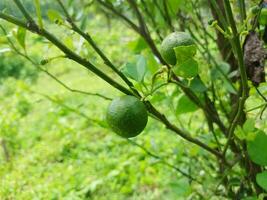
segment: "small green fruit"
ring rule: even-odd
[[[173,32],[164,39],[161,45],[161,52],[162,56],[167,63],[171,65],[175,65],[176,63],[176,56],[174,50],[175,47],[182,46],[188,46],[196,44],[194,42],[194,41],[188,33],[184,32]]]
[[[113,100],[109,106],[107,111],[107,115],[106,116],[107,122],[113,131],[119,135],[125,138],[129,138],[134,137],[138,135],[143,131],[146,126],[148,119],[148,114],[145,105],[137,98],[133,96],[127,95],[125,96],[119,97]]]

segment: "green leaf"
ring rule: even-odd
[[[237,94],[237,90],[236,92],[235,88],[233,88],[233,87],[228,81],[228,79],[227,81],[224,77],[223,80],[223,85],[225,89],[229,92],[233,94]]]
[[[147,69],[150,73],[151,74],[157,73],[156,72],[159,68],[159,64],[156,60],[154,54],[153,56],[153,52],[152,54],[148,49],[144,51],[141,53],[145,56],[147,63]]]
[[[255,139],[257,131],[255,128],[255,120],[250,118],[249,119],[248,118],[242,127],[241,126],[237,126],[236,130],[235,131],[235,135],[241,140],[253,141]]]
[[[248,142],[248,152],[249,156],[254,163],[264,166],[267,166],[267,136],[263,131],[259,130],[256,135],[254,139],[254,140]]]
[[[26,29],[25,29],[21,27],[19,27],[17,31],[17,32],[16,36],[19,43],[23,48],[24,50],[25,48],[25,43],[26,33]]]
[[[141,37],[140,36],[137,40],[131,41],[128,43],[128,47],[135,53],[139,54],[140,53],[145,49],[147,48],[147,44],[143,38]]]
[[[129,77],[138,82],[142,82],[147,71],[146,62],[145,58],[141,55],[139,55],[136,57],[136,61],[133,63],[126,63],[122,71],[125,75]]]
[[[48,17],[51,22],[56,23],[63,23],[63,20],[61,16],[56,10],[51,9],[50,8],[47,12]]]
[[[197,61],[193,60],[195,59],[190,58],[188,59],[182,63],[180,64],[176,64],[176,65],[173,69],[175,74],[184,78],[192,78],[198,75],[198,65]]]
[[[34,0],[36,12],[38,19],[38,23],[41,28],[43,28],[43,25],[41,11],[40,0]]]
[[[194,92],[198,92],[201,93],[207,91],[207,88],[206,87],[200,78],[196,77],[194,79],[190,81],[190,87]]]
[[[219,78],[223,78],[224,80],[224,78],[223,74],[227,75],[230,71],[230,65],[228,63],[222,62],[219,64],[218,65],[218,66],[211,69],[211,79],[214,81],[218,79]]]
[[[246,138],[246,134],[241,127],[241,126],[238,125],[234,133],[235,133],[236,137],[241,140],[247,139]]]
[[[187,97],[188,96],[182,95],[178,101],[177,107],[176,110],[176,114],[179,115],[181,114],[193,112],[197,110],[198,108],[198,106]]]
[[[251,132],[253,132],[255,129],[255,120],[251,118],[247,119],[243,126],[243,130],[248,133]]]
[[[257,174],[256,178],[257,184],[261,187],[266,191],[267,191],[267,171],[263,171],[265,172],[259,173]]]
[[[136,67],[137,65],[137,70],[139,78],[139,82],[141,82],[143,79],[145,75],[146,71],[146,67],[147,63],[146,65],[146,60],[142,55],[138,55],[137,58]]]
[[[185,62],[190,59],[191,59],[195,56],[196,52],[197,48],[196,50],[196,45],[191,45],[187,46],[179,46],[175,48],[174,49],[177,61],[176,63],[179,64],[181,64]]]

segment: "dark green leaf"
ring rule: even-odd
[[[198,72],[198,65],[197,61],[196,61],[193,59],[189,59],[184,62],[180,64],[176,64],[176,67],[175,65],[174,70],[175,74],[184,78],[192,78],[196,76],[197,76]]]
[[[183,95],[182,95],[178,101],[178,102],[176,110],[176,114],[178,115],[182,114],[196,111],[198,108],[198,106],[190,100],[187,96]]]
[[[261,186],[267,193],[267,171],[264,171],[264,172],[257,174],[256,179],[258,185]]]
[[[252,161],[257,164],[264,166],[267,166],[267,136],[263,131],[259,130],[257,133],[255,138],[254,139],[254,140],[248,142],[248,153]]]
[[[146,66],[146,62],[145,58],[141,55],[139,55],[136,57],[136,61],[133,63],[126,63],[126,64],[123,69],[122,72],[127,76],[138,82],[142,82],[146,73],[147,69]]]
[[[197,77],[194,78],[194,79],[190,81],[190,87],[194,92],[198,92],[202,93],[200,92],[205,92],[207,89],[203,82]]]
[[[219,64],[217,68],[215,67],[211,69],[211,79],[214,81],[218,79],[219,78],[224,78],[223,74],[225,74],[227,77],[227,75],[230,71],[230,67],[228,63],[223,62]]]
[[[19,27],[17,31],[17,36],[16,34],[17,38],[17,39],[20,45],[25,49],[25,43],[26,33],[26,29],[25,29],[21,27]]]
[[[229,82],[229,81],[225,79],[223,79],[223,85],[227,91],[233,94],[237,94],[236,89],[235,91],[235,87],[234,89],[233,87]]]

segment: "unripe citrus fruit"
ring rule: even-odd
[[[189,34],[185,32],[173,32],[164,39],[161,45],[161,52],[162,56],[167,63],[173,65],[177,64],[176,63],[176,57],[175,53],[174,48],[180,46],[187,46],[194,45],[194,41],[193,40]]]
[[[134,137],[140,134],[144,129],[147,123],[148,117],[147,111],[145,105],[137,98],[133,96],[127,95],[125,96],[119,97],[113,100],[109,106],[107,112],[106,118],[109,125],[114,132],[121,136],[125,138],[129,138]]]

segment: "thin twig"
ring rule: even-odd
[[[11,49],[16,53],[29,61],[32,65],[36,67],[41,71],[45,73],[57,82],[62,86],[71,92],[78,93],[91,96],[97,96],[109,101],[113,99],[98,93],[93,93],[80,90],[76,89],[73,89],[60,80],[55,76],[47,70],[41,67],[40,64],[31,59],[29,56],[19,51],[14,44],[9,38],[6,31],[2,25],[0,25],[0,28],[4,33],[7,37],[7,39]]]
[[[197,179],[193,177],[189,174],[180,169],[174,165],[169,163],[159,156],[153,153],[147,149],[143,146],[132,140],[128,139],[127,140],[128,142],[140,148],[148,155],[159,160],[161,163],[177,171],[183,175],[183,176],[187,177],[190,181],[194,181],[201,184],[201,182],[197,180]]]
[[[81,30],[74,22],[61,0],[57,0],[58,3],[62,9],[67,18],[67,20],[70,24],[73,30],[74,31],[80,35],[90,44],[97,54],[101,57],[105,64],[113,70],[135,93],[136,95],[140,96],[137,90],[135,90],[132,82],[116,67],[114,65],[100,49],[96,43],[92,38],[89,33],[86,33]]]

